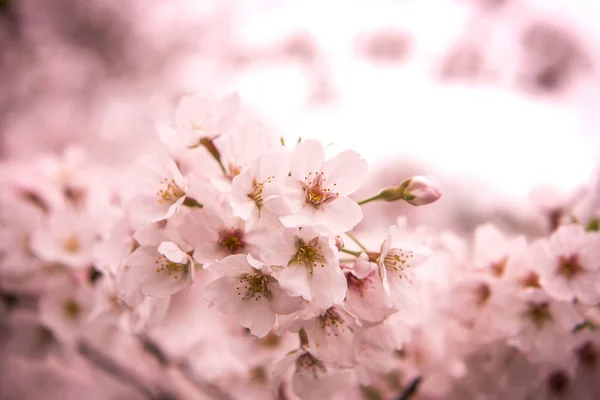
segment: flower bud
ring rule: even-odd
[[[342,237],[340,236],[336,236],[335,239],[335,244],[338,250],[341,251],[344,247],[344,242]]]
[[[404,188],[402,195],[402,199],[416,206],[424,205],[432,203],[438,200],[442,194],[441,186],[439,180],[433,176],[416,176],[409,179],[402,184],[400,188]]]

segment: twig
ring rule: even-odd
[[[412,381],[404,391],[397,399],[398,400],[409,400],[412,396],[416,394],[418,387],[422,380],[422,377],[416,377],[416,378],[412,380]]]
[[[155,358],[164,367],[172,367],[176,370],[191,384],[202,393],[214,399],[221,400],[235,400],[232,396],[207,380],[195,374],[193,370],[187,362],[174,362],[168,355],[156,342],[146,335],[137,335],[138,339],[142,345],[143,349]]]
[[[153,390],[132,373],[112,359],[102,353],[94,348],[88,343],[82,340],[77,343],[77,349],[80,355],[92,364],[112,376],[112,377],[133,388],[142,394],[148,399],[153,400],[175,399],[171,394],[159,390],[155,391]]]

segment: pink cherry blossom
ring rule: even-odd
[[[339,265],[338,253],[333,236],[321,233],[313,228],[304,228],[292,230],[285,230],[276,235],[277,239],[261,249],[260,258],[269,265],[278,265],[284,267],[278,278],[280,284],[291,296],[301,296],[305,299],[313,302],[319,307],[325,309],[342,302],[346,294],[347,284],[344,274]]]
[[[542,239],[533,244],[531,251],[529,263],[540,276],[540,281],[545,290],[555,298],[568,301],[576,299],[585,304],[594,305],[600,303],[600,233],[594,232],[586,232],[581,225],[569,225],[561,227],[548,239]]]
[[[271,268],[254,259],[250,256],[241,255],[231,255],[208,267],[218,278],[207,285],[205,289],[205,298],[213,304],[220,311],[226,314],[235,315],[239,324],[247,328],[257,337],[265,337],[274,326],[278,314],[287,314],[296,311],[302,307],[300,299],[291,297],[282,289],[273,274]]]
[[[282,224],[287,227],[314,226],[320,225],[328,228],[335,234],[347,232],[359,223],[362,218],[362,211],[359,205],[348,196],[363,185],[367,172],[367,162],[357,153],[350,150],[344,151],[326,162],[323,147],[318,141],[308,140],[297,144],[293,151],[290,164],[291,170],[291,178],[282,181],[277,185],[271,185],[262,192],[265,197],[278,196],[282,197],[281,204],[286,206],[279,213]]]
[[[175,122],[174,126],[170,126],[162,124],[157,127],[160,138],[165,143],[174,147],[192,147],[197,146],[202,138],[211,138],[219,135],[227,131],[232,124],[233,120],[239,109],[240,105],[240,100],[237,93],[232,93],[216,103],[207,98],[197,95],[186,96],[181,99],[175,111]]]

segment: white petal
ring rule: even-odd
[[[189,261],[189,256],[178,247],[176,243],[170,242],[162,242],[158,247],[158,252],[163,255],[171,261],[175,263],[183,263]]]
[[[239,279],[229,276],[225,276],[208,283],[204,290],[204,298],[208,301],[214,304],[217,309],[221,312],[228,315],[233,315],[237,314],[242,302],[242,296],[237,294],[237,288],[239,285]]]
[[[361,207],[351,199],[347,197],[339,197],[331,202],[321,206],[321,209],[317,210],[314,215],[315,224],[322,225],[330,229],[335,234],[339,234],[347,232],[353,229],[363,218],[363,213]]]
[[[335,189],[341,196],[346,196],[358,190],[364,183],[367,175],[368,169],[367,161],[361,158],[361,155],[351,150],[347,150],[337,155],[326,162],[323,168],[324,176],[328,184],[336,184]]]
[[[250,330],[252,334],[260,338],[265,336],[270,332],[274,325],[276,320],[276,315],[271,309],[269,301],[263,296],[262,296],[257,299],[248,299],[241,302],[239,310],[237,314],[237,322]]]
[[[242,254],[236,255],[231,255],[225,258],[218,262],[207,267],[208,270],[218,276],[226,276],[237,277],[244,274],[251,274],[255,272],[255,269],[248,263],[247,256]]]
[[[272,295],[271,306],[272,309],[276,314],[283,315],[289,314],[298,311],[304,307],[304,302],[301,297],[295,297],[289,296],[287,292],[281,288],[279,284],[273,281],[270,285]]]
[[[305,203],[305,193],[301,182],[293,178],[285,177],[277,178],[263,188],[263,199],[264,207],[270,211],[278,215],[288,215],[297,213],[301,210]]]
[[[302,181],[307,177],[309,173],[315,174],[321,172],[324,164],[325,156],[324,150],[322,144],[315,140],[306,140],[296,145],[292,154],[292,159],[290,164],[292,177]]]
[[[320,308],[326,309],[336,304],[341,304],[346,296],[347,288],[347,282],[344,274],[338,266],[325,265],[325,267],[318,266],[314,268],[312,276],[309,283],[312,291],[313,302]]]
[[[279,280],[280,286],[292,296],[301,296],[308,301],[312,300],[312,295],[311,284],[309,281],[309,273],[305,265],[293,264],[284,268],[280,275]]]

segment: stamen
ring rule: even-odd
[[[232,228],[219,232],[218,243],[232,254],[235,254],[240,251],[244,249],[245,245],[244,236],[244,231],[241,229],[237,229]]]
[[[172,204],[185,195],[185,192],[175,183],[174,179],[168,180],[167,178],[163,178],[160,183],[165,186],[163,189],[159,189],[156,193],[158,200],[158,204]]]
[[[253,299],[257,301],[264,296],[265,298],[270,299],[273,297],[269,286],[270,282],[273,278],[270,277],[261,273],[255,274],[246,274],[241,276],[239,281],[240,285],[236,287],[237,294],[245,300]]]
[[[294,257],[290,260],[290,264],[295,262],[299,264],[303,264],[308,269],[311,276],[313,275],[314,269],[316,266],[325,267],[325,257],[321,254],[322,250],[322,247],[319,243],[318,238],[315,238],[306,243],[301,239],[298,238],[296,244],[298,250]]]
[[[168,276],[172,276],[175,279],[179,279],[179,277],[187,273],[189,268],[188,263],[176,263],[170,260],[163,255],[155,261],[156,267],[156,273],[161,273],[166,271]]]
[[[305,202],[318,209],[322,204],[325,204],[333,200],[340,195],[336,192],[332,192],[337,184],[334,184],[332,188],[328,188],[324,185],[326,180],[323,176],[323,172],[315,173],[314,178],[310,172],[304,179],[305,181],[304,185],[305,187]]]

